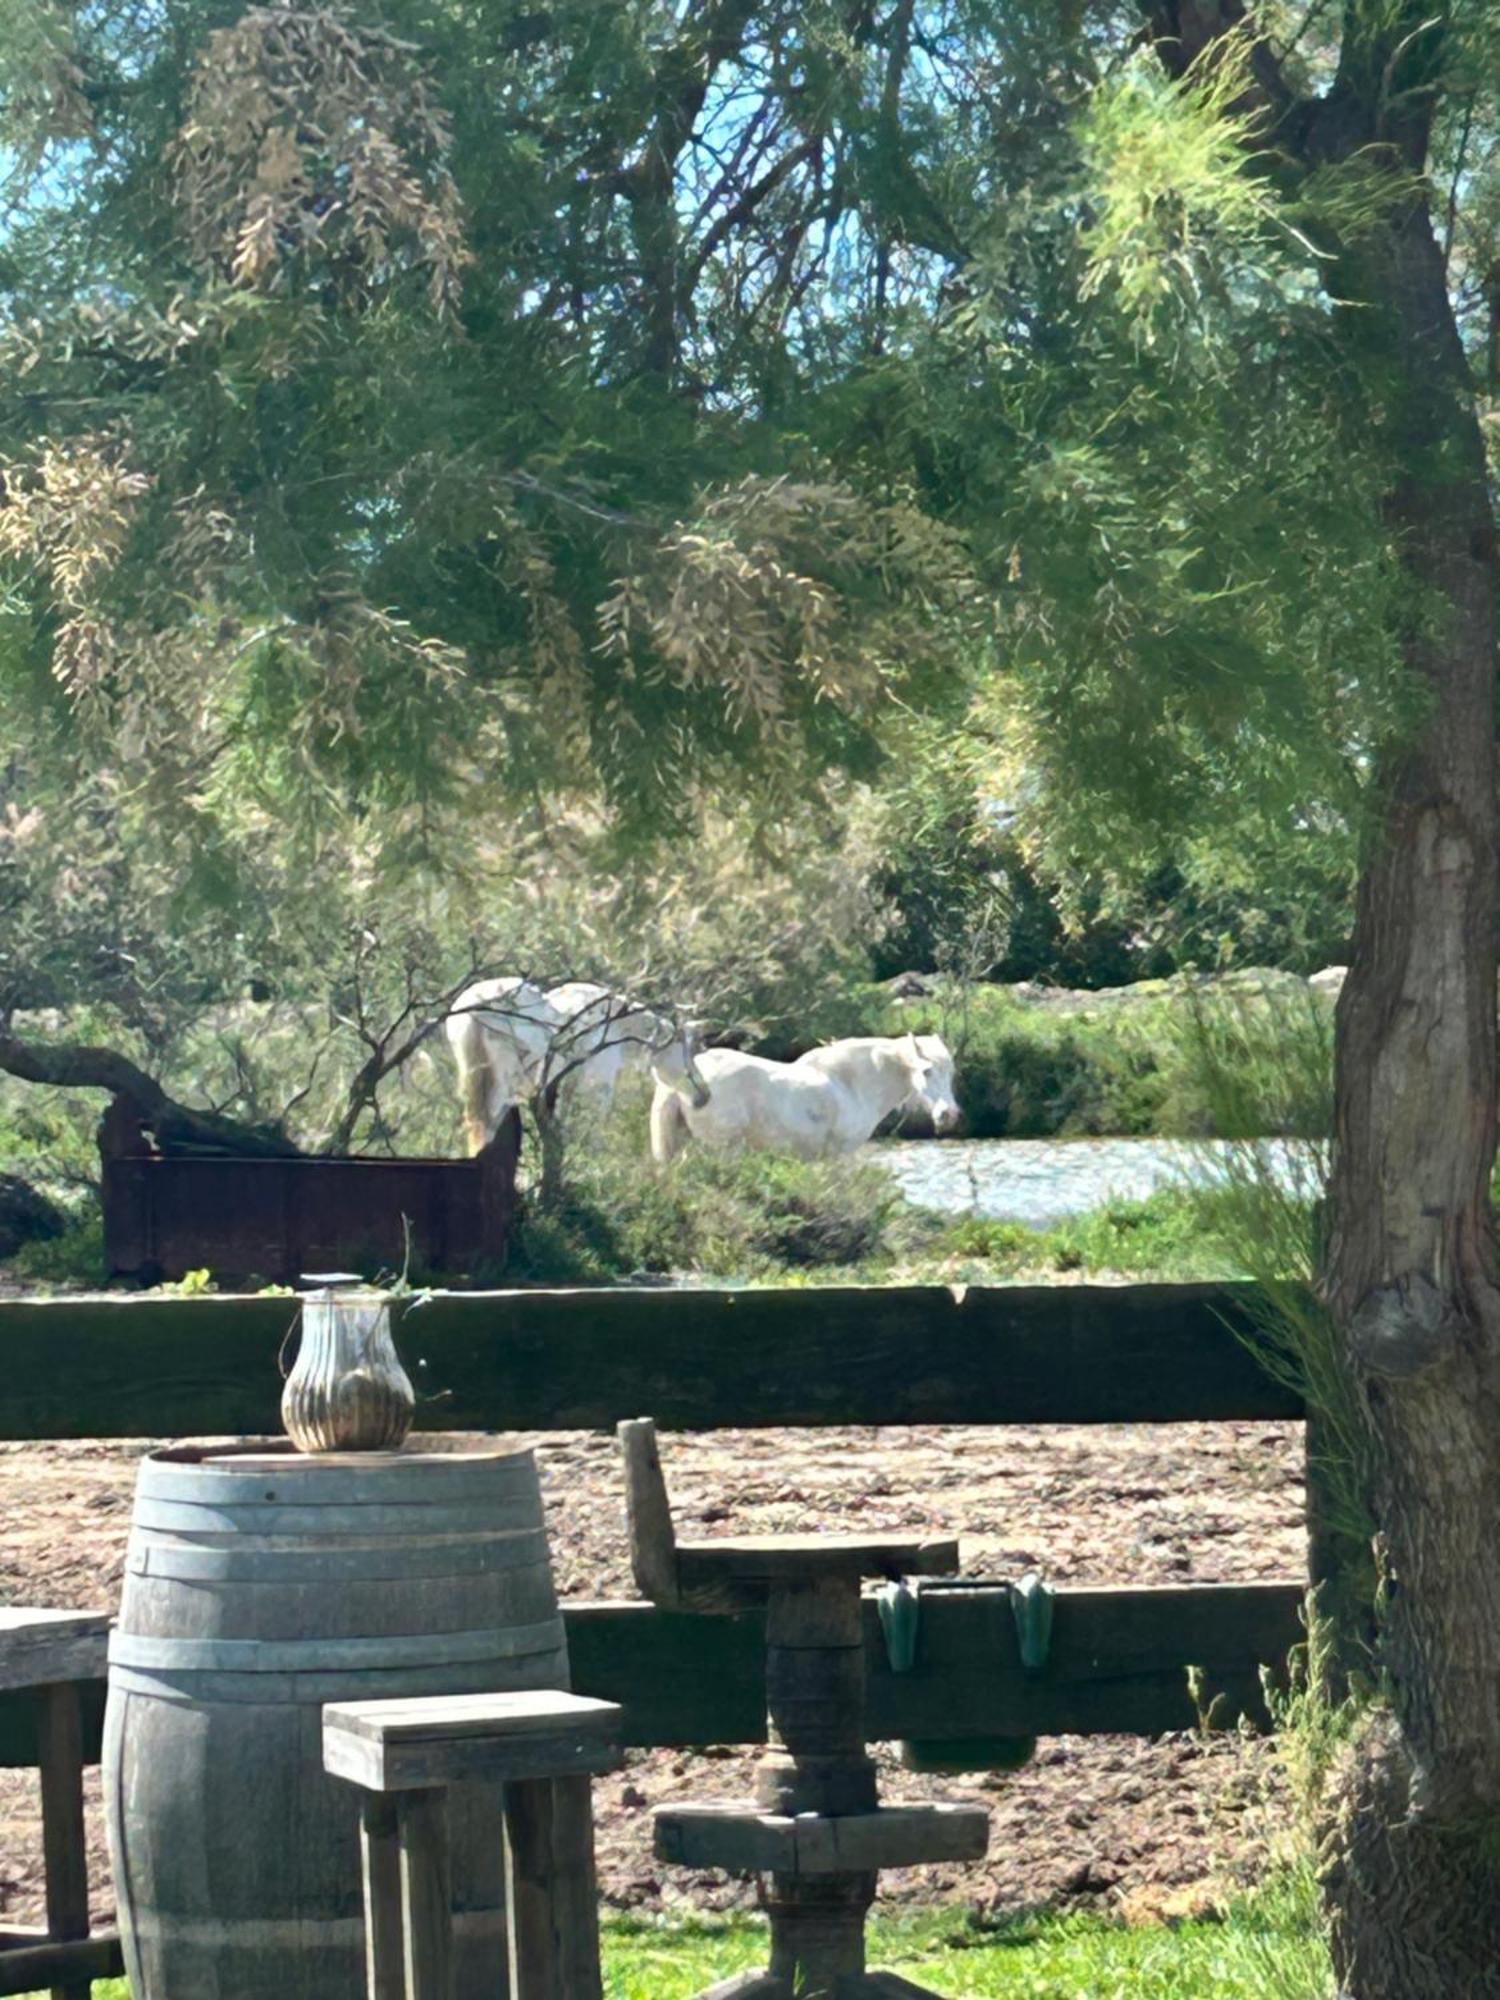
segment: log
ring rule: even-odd
[[[1203,1667],[1210,1693],[1222,1694],[1225,1723],[1242,1714],[1261,1727],[1268,1723],[1259,1676],[1261,1663],[1278,1671],[1301,1634],[1302,1583],[1058,1591],[1050,1664],[1039,1674],[1022,1668],[1008,1589],[992,1586],[925,1592],[916,1667],[908,1673],[891,1673],[873,1600],[864,1600],[870,1740],[882,1741],[1121,1733],[1151,1735],[1194,1727],[1198,1719],[1185,1683],[1189,1664]],[[765,1727],[765,1638],[763,1617],[706,1618],[624,1603],[565,1606],[574,1690],[621,1702],[628,1746],[761,1742]]]
[[[884,1807],[861,1813],[789,1816],[762,1812],[752,1800],[673,1806],[657,1811],[654,1821],[655,1853],[671,1864],[727,1869],[732,1872],[784,1872],[804,1875],[837,1873],[983,1859],[988,1844],[989,1814],[985,1806],[950,1804]]]
[[[438,1294],[396,1328],[398,1343],[423,1396],[417,1423],[437,1429],[607,1429],[647,1408],[663,1429],[836,1425],[1113,1423],[1298,1418],[1300,1399],[1266,1375],[1241,1341],[1248,1287],[1197,1285],[1055,1287],[835,1287],[813,1290],[663,1290],[654,1288]],[[277,1354],[292,1311],[284,1298],[108,1298],[0,1302],[0,1435],[9,1438],[248,1435],[279,1429]]]
[[[1154,1734],[1193,1727],[1197,1719],[1184,1681],[1188,1664],[1204,1668],[1210,1693],[1222,1693],[1225,1722],[1242,1713],[1261,1727],[1268,1722],[1258,1676],[1261,1663],[1278,1670],[1303,1635],[1299,1615],[1306,1583],[1058,1590],[1049,1666],[1039,1674],[1022,1668],[1007,1588],[997,1585],[925,1592],[916,1668],[904,1674],[890,1672],[874,1603],[864,1601],[872,1739],[945,1740],[1097,1733]],[[574,1691],[623,1704],[623,1742],[632,1747],[759,1743],[765,1726],[765,1625],[762,1613],[720,1619],[665,1611],[640,1603],[600,1602],[563,1605]],[[35,1767],[38,1757],[31,1693],[0,1693],[0,1767]],[[103,1682],[84,1684],[85,1757],[98,1761]]]
[[[1238,1714],[1266,1724],[1258,1666],[1279,1667],[1303,1635],[1299,1615],[1306,1584],[1291,1582],[1058,1591],[1049,1667],[1037,1675],[1021,1667],[1008,1590],[1001,1584],[924,1593],[917,1668],[899,1676],[890,1671],[873,1601],[864,1604],[873,1740],[952,1740],[1058,1734],[1131,1733],[1148,1735],[1192,1727],[1197,1719],[1184,1682],[1188,1664],[1204,1668],[1210,1691],[1223,1693],[1226,1722]],[[765,1713],[765,1627],[762,1613],[715,1619],[624,1601],[563,1605],[574,1691],[623,1704],[626,1745],[682,1747],[762,1741]],[[31,1695],[0,1693],[0,1767],[33,1767],[39,1762]],[[102,1682],[84,1684],[85,1757],[98,1760],[104,1690]]]
[[[0,1996],[29,1995],[50,1982],[80,1983],[118,1977],[124,1972],[124,1960],[118,1934],[110,1930],[70,1944],[43,1943],[0,1949]]]

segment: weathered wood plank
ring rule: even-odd
[[[452,1898],[447,1796],[442,1789],[402,1794],[397,1806],[407,2000],[453,2000],[452,1933]]]
[[[721,1868],[736,1872],[841,1873],[983,1858],[988,1845],[989,1815],[985,1806],[945,1804],[886,1807],[860,1814],[787,1816],[763,1812],[750,1800],[675,1806],[658,1812],[653,1822],[656,1857],[675,1865]]]
[[[38,1768],[41,1756],[38,1691],[32,1688],[0,1689],[0,1768]],[[97,1764],[100,1759],[106,1687],[101,1664],[100,1678],[76,1683],[80,1702],[84,1764]]]
[[[890,1672],[874,1604],[864,1605],[869,1671],[867,1712],[872,1740],[1108,1733],[1154,1734],[1193,1726],[1196,1716],[1186,1686],[1187,1665],[1203,1666],[1210,1692],[1222,1694],[1225,1722],[1240,1713],[1265,1722],[1258,1666],[1279,1667],[1300,1636],[1300,1583],[1058,1592],[1049,1667],[1035,1676],[1023,1670],[1007,1591],[994,1587],[934,1592],[924,1600],[916,1667],[904,1675]],[[738,1618],[696,1617],[628,1603],[568,1606],[566,1616],[575,1690],[622,1702],[627,1745],[762,1741],[764,1726],[764,1620],[757,1613]]]
[[[366,1793],[361,1800],[361,1860],[366,1932],[366,2000],[405,2000],[405,1977],[403,1911],[397,1813],[395,1801],[380,1794]]]
[[[509,1989],[515,2000],[600,2000],[602,1991],[591,1797],[587,1778],[510,1783],[505,1789],[504,1832],[509,1959]]]
[[[595,1852],[592,1788],[587,1779],[567,1778],[552,1781],[553,1920],[558,1943],[558,2000],[599,2000],[602,1990],[598,1894]]]
[[[88,1870],[82,1782],[83,1758],[81,1711],[77,1685],[69,1681],[43,1687],[38,1694],[45,1902],[48,1932],[51,1940],[71,1942],[88,1938],[90,1928]],[[51,2000],[90,2000],[89,1980],[58,1977],[51,1986]]]
[[[1047,1287],[857,1287],[721,1291],[642,1288],[439,1294],[397,1329],[398,1344],[427,1401],[418,1420],[433,1428],[494,1429],[607,1428],[646,1409],[664,1430],[783,1425],[1178,1421],[1299,1416],[1298,1399],[1266,1376],[1232,1330],[1244,1322],[1245,1288],[1193,1285]],[[250,1435],[279,1429],[277,1355],[293,1309],[286,1298],[120,1298],[0,1301],[0,1437]]]
[[[74,1611],[10,1607],[0,1608],[0,1690],[97,1679],[104,1670],[110,1621],[108,1612],[83,1613]]]
[[[40,1944],[0,1950],[0,1996],[31,1994],[50,1981],[85,1982],[123,1976],[124,1962],[118,1934],[110,1931],[70,1944]]]
[[[1238,1711],[1264,1721],[1257,1668],[1280,1665],[1302,1635],[1298,1614],[1305,1586],[1288,1583],[1057,1591],[1050,1665],[1036,1676],[1022,1669],[1007,1592],[997,1586],[928,1592],[924,1600],[916,1668],[903,1676],[890,1672],[874,1605],[865,1603],[872,1731],[877,1740],[1103,1733],[1153,1733],[1192,1726],[1195,1719],[1184,1679],[1187,1664],[1203,1666],[1211,1691],[1224,1693],[1227,1720]],[[625,1744],[681,1746],[760,1741],[764,1723],[765,1619],[758,1612],[735,1618],[665,1612],[644,1603],[569,1604],[563,1607],[576,1692],[623,1704]],[[32,1694],[0,1694],[0,1766],[35,1766],[38,1758]],[[85,1757],[97,1762],[104,1684],[84,1685]]]

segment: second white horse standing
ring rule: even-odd
[[[732,1049],[709,1049],[698,1058],[698,1070],[707,1090],[707,1103],[690,1103],[680,1084],[658,1065],[651,1115],[651,1153],[660,1164],[674,1159],[689,1139],[716,1148],[783,1150],[810,1159],[851,1152],[870,1138],[887,1116],[914,1099],[927,1108],[936,1132],[952,1131],[961,1117],[954,1093],[952,1056],[939,1036],[852,1037],[814,1050],[792,1063],[776,1063]]]
[[[456,997],[444,1028],[458,1068],[466,1133],[471,1153],[478,1153],[493,1135],[509,1109],[550,1085],[580,1090],[609,1108],[622,1074],[649,1067],[678,1083],[695,1103],[706,1100],[706,1089],[697,1072],[689,1030],[592,982],[568,981],[545,990],[522,977],[507,976],[475,982]]]

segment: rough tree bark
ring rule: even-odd
[[[1339,1976],[1348,2000],[1481,2000],[1500,1994],[1500,1304],[1488,1189],[1496,1141],[1496,935],[1500,914],[1500,838],[1495,759],[1496,533],[1474,393],[1425,190],[1431,120],[1442,89],[1446,8],[1389,0],[1347,0],[1336,81],[1321,99],[1297,98],[1266,42],[1255,45],[1250,70],[1272,173],[1295,173],[1355,155],[1392,170],[1393,208],[1376,232],[1338,258],[1329,271],[1341,335],[1380,419],[1393,476],[1388,517],[1411,588],[1405,652],[1429,699],[1420,727],[1379,775],[1380,822],[1364,860],[1350,970],[1337,1015],[1335,1145],[1323,1281],[1368,1426],[1382,1603],[1379,1649],[1393,1704],[1372,1720],[1350,1762],[1323,1872]],[[1166,0],[1144,9],[1168,66],[1180,74],[1194,56],[1256,16],[1241,0]]]
[[[1354,2000],[1433,2000],[1500,1993],[1500,1305],[1488,1188],[1496,1141],[1496,930],[1500,907],[1500,839],[1495,760],[1496,543],[1481,431],[1425,198],[1396,217],[1358,273],[1364,307],[1350,315],[1349,343],[1382,382],[1398,478],[1389,511],[1414,596],[1407,655],[1430,692],[1426,723],[1384,777],[1384,821],[1361,876],[1352,962],[1338,1011],[1334,1170],[1325,1283],[1370,1427],[1384,1604],[1380,1652],[1395,1694],[1392,1716],[1370,1729],[1349,1778],[1342,1831],[1327,1874],[1339,1972]]]
[[[96,1045],[31,1043],[0,1027],[0,1069],[25,1081],[67,1088],[99,1088],[133,1105],[162,1150],[287,1156],[298,1150],[284,1134],[270,1127],[252,1126],[209,1112],[197,1111],[174,1100],[158,1082],[120,1052]]]

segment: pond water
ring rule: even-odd
[[[891,1173],[908,1198],[924,1206],[1045,1228],[1116,1199],[1138,1200],[1171,1183],[1208,1181],[1229,1149],[1228,1142],[1139,1138],[1097,1139],[890,1141],[866,1151]],[[1313,1146],[1297,1140],[1264,1140],[1265,1153],[1286,1185],[1311,1190]]]

